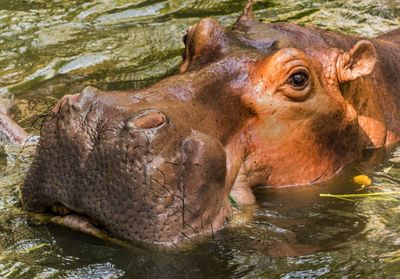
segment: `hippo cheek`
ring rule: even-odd
[[[149,152],[147,161],[142,164],[142,169],[133,175],[135,181],[140,181],[142,186],[132,192],[132,183],[127,183],[131,193],[132,200],[120,209],[124,212],[131,212],[132,217],[120,222],[114,218],[111,223],[105,224],[105,227],[113,228],[114,234],[127,239],[145,241],[165,246],[175,245],[186,240],[192,240],[199,235],[210,233],[221,228],[226,217],[230,215],[230,207],[228,203],[228,193],[225,188],[226,160],[225,152],[220,142],[213,138],[194,130],[182,140],[179,136],[175,137],[171,132],[165,133],[168,129],[159,128],[166,124],[160,124],[157,131],[145,130],[151,132],[152,140],[148,147]],[[146,115],[152,118],[160,119],[157,112],[152,111]],[[141,115],[133,122],[138,123],[146,122]],[[159,124],[159,122],[152,119],[151,122]]]
[[[193,228],[191,233],[202,232],[212,232],[221,228],[227,217],[231,215],[231,208],[228,202],[229,187],[225,182],[227,169],[226,156],[223,146],[219,141],[212,137],[198,132],[192,131],[191,135],[185,139],[182,146],[183,158],[183,169],[181,178],[185,200],[188,214],[185,221]]]
[[[182,140],[178,138],[174,138],[172,134],[168,134],[169,144],[165,142],[165,138],[162,131],[158,135],[150,144],[148,150],[147,160],[141,164],[141,169],[125,178],[124,181],[134,178],[135,183],[126,183],[126,191],[131,198],[124,206],[120,206],[119,213],[116,217],[102,219],[106,228],[119,237],[132,240],[139,240],[165,246],[176,245],[187,240],[192,240],[200,235],[210,233],[221,228],[226,217],[230,215],[230,207],[228,203],[228,194],[225,188],[226,160],[225,152],[221,144],[215,139],[199,132],[193,131]],[[132,185],[139,181],[141,186],[132,189]],[[108,208],[114,208],[116,205],[109,205]]]

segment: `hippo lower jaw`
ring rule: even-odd
[[[35,158],[31,166],[22,190],[23,205],[28,211],[76,214],[89,217],[74,218],[70,216],[54,218],[55,222],[97,236],[102,231],[95,228],[89,220],[93,220],[111,236],[131,241],[140,241],[163,246],[175,246],[198,235],[210,233],[220,229],[231,210],[228,200],[229,188],[225,186],[226,166],[226,155],[223,147],[217,139],[196,131],[180,129],[169,116],[157,108],[129,111],[97,102],[95,98],[96,90],[88,88],[78,97],[63,103],[57,113],[45,120]]]
[[[190,225],[183,226],[176,238],[166,241],[135,239],[128,239],[124,238],[120,239],[120,236],[110,232],[106,227],[84,213],[75,212],[61,204],[54,204],[43,211],[35,209],[29,209],[28,217],[40,223],[50,223],[62,226],[75,231],[89,235],[126,248],[132,248],[132,243],[140,244],[145,243],[154,247],[173,248],[179,248],[191,246],[193,244],[197,244],[202,237],[213,236],[215,232],[221,229],[232,214],[232,207],[228,205],[221,207],[220,211],[214,218],[210,224],[201,224],[202,228],[195,228]],[[191,228],[188,233],[183,232],[188,230],[185,227]]]
[[[181,232],[181,236],[173,240],[167,241],[158,241],[154,240],[149,242],[135,239],[133,240],[122,240],[113,234],[109,232],[95,220],[83,214],[77,213],[60,204],[50,206],[49,212],[42,213],[32,212],[28,213],[29,218],[40,223],[50,223],[62,226],[75,231],[86,234],[105,241],[127,248],[132,248],[132,242],[140,245],[142,241],[155,247],[172,248],[181,248],[190,246],[193,244],[197,244],[199,239],[205,236],[214,235],[214,233],[222,228],[228,217],[232,215],[232,210],[230,206],[228,207],[221,208],[220,213],[216,216],[208,230],[204,227],[202,231],[194,231],[190,234],[186,234],[183,232],[184,228]]]

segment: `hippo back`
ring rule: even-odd
[[[376,78],[380,83],[383,90],[379,90],[379,94],[385,114],[386,121],[389,129],[399,134],[400,132],[398,116],[400,113],[400,81],[398,78],[398,73],[400,70],[400,28],[399,28],[377,37],[374,43],[377,49],[378,56],[377,71],[376,69],[377,74]]]
[[[400,45],[400,28],[398,28],[376,38],[381,39],[387,41],[393,42]]]

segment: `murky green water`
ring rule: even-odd
[[[373,177],[374,184],[382,188],[375,191],[400,191],[400,149],[387,155],[384,162],[371,168],[359,166],[350,169],[348,175],[329,186],[275,191],[258,190],[259,207],[253,209],[253,221],[225,228],[211,239],[188,251],[176,252],[156,252],[141,248],[131,251],[55,226],[38,226],[28,221],[18,210],[18,190],[29,162],[29,149],[16,158],[20,151],[5,147],[0,159],[0,277],[11,278],[210,278],[242,277],[285,278],[357,278],[400,278],[400,196],[349,201],[319,197],[319,193],[351,193],[357,189],[348,179],[360,171]],[[37,115],[47,111],[61,95],[80,91],[83,87],[90,84],[107,90],[138,88],[152,83],[165,76],[176,72],[181,59],[182,37],[187,27],[205,16],[215,16],[227,26],[235,21],[243,5],[242,1],[234,0],[164,0],[99,0],[95,1],[37,0],[0,0],[0,93],[3,97],[14,96],[15,103],[11,115],[26,128],[37,134],[38,125],[31,126]],[[368,36],[373,36],[400,26],[400,0],[326,1],[259,1],[255,8],[257,17],[266,21],[291,21],[303,24],[312,23],[326,28]]]

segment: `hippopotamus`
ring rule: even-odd
[[[95,225],[115,238],[164,246],[176,246],[198,236],[210,234],[220,230],[232,215],[231,197],[240,205],[250,205],[256,202],[253,191],[257,186],[280,187],[320,184],[329,181],[351,162],[361,159],[365,150],[389,147],[400,141],[400,29],[370,39],[322,30],[311,26],[305,27],[290,23],[262,23],[253,18],[251,0],[233,27],[225,27],[212,18],[205,18],[189,28],[184,38],[185,48],[178,74],[168,77],[147,88],[135,91],[102,91],[93,87],[86,87],[81,93],[63,97],[44,120],[36,153],[21,191],[22,204],[27,211],[60,215],[67,225],[85,231]],[[2,115],[7,137],[23,143],[24,133],[20,128],[13,134],[11,120]],[[70,216],[81,216],[77,220]]]

